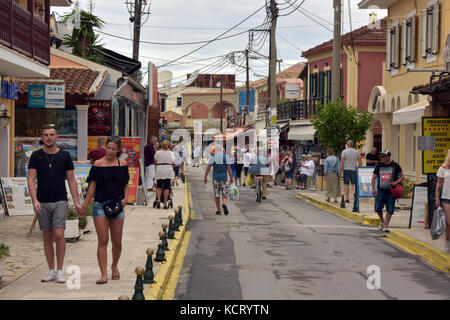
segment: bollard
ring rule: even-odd
[[[174,231],[180,231],[179,228],[180,225],[179,225],[178,214],[179,210],[177,209],[175,209],[174,212],[175,212],[174,225]]]
[[[163,231],[162,231],[164,234],[162,241],[164,251],[169,251],[170,249],[168,247],[167,235],[166,230],[168,226],[164,223],[163,225],[162,223],[162,227]]]
[[[153,265],[152,256],[154,252],[154,250],[149,248],[146,252],[148,257],[147,256],[146,269],[144,275],[144,279],[143,283],[146,284],[152,284],[157,282],[155,281],[154,280],[154,276],[153,269],[152,271]]]
[[[166,261],[165,256],[164,246],[162,242],[162,237],[163,239],[164,234],[165,233],[161,232],[159,234],[161,242],[162,243],[158,244],[158,248],[156,254],[155,261],[160,262]]]
[[[167,238],[170,239],[175,239],[174,234],[175,234],[174,231],[174,224],[173,219],[174,221],[174,216],[169,216],[169,221],[170,219],[168,230]]]
[[[129,300],[129,297],[125,295],[121,295],[118,299],[119,300]]]
[[[135,270],[135,272],[137,276],[136,283],[134,287],[135,291],[134,296],[133,294],[132,300],[145,300],[145,295],[144,297],[143,291],[144,287],[143,286],[143,282],[142,275],[143,275],[145,271],[143,267],[137,267]]]
[[[179,226],[183,226],[184,225],[183,222],[183,214],[182,212],[183,206],[179,205],[178,207],[179,211]]]
[[[345,202],[344,195],[342,195],[340,207],[343,208],[347,208],[345,206]]]

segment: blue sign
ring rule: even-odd
[[[1,85],[0,92],[1,90],[0,97],[3,98],[11,100],[17,100],[18,98],[18,92],[17,94],[18,88],[18,84],[16,83],[4,80],[1,81]]]
[[[248,91],[240,90],[239,93],[239,103],[238,114],[242,114],[243,111],[252,112],[254,111],[255,101],[255,91],[256,90],[252,89],[249,92],[249,107],[247,106],[246,93]]]
[[[372,178],[375,167],[358,167],[356,168],[356,172],[357,180],[356,185],[358,189],[357,192],[359,197],[373,197],[371,183]],[[378,182],[375,179],[375,188],[377,189]]]
[[[31,108],[44,108],[46,107],[45,94],[46,86],[44,85],[28,85],[28,107]]]

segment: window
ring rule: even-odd
[[[399,59],[400,53],[399,55],[400,45],[400,30],[399,26],[398,22],[394,22],[390,29],[389,28],[387,32],[386,55],[386,70],[391,71],[398,70],[399,66]]]
[[[182,107],[182,97],[177,97],[177,107]]]
[[[429,2],[428,8],[421,10],[421,40],[420,38],[421,46],[421,57],[426,59],[435,58],[438,52],[439,30],[439,3],[437,0]]]
[[[312,73],[314,74],[310,74],[310,98],[317,97],[319,92],[318,91],[318,73]]]

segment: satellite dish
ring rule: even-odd
[[[173,79],[173,74],[172,72],[167,70],[163,70],[163,71],[158,72],[158,79],[160,80],[157,82],[165,87],[170,87],[172,79]]]
[[[444,61],[447,73],[448,72],[450,72],[450,35],[447,36],[446,44],[444,52]]]
[[[201,70],[197,70],[195,71],[191,74],[187,80],[187,81],[185,85],[186,86],[188,86],[194,82],[197,78],[199,74],[199,71]]]

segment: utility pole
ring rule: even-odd
[[[223,133],[223,101],[222,97],[223,93],[223,84],[224,78],[222,74],[220,84],[220,132]]]
[[[341,36],[341,0],[333,0],[334,18],[334,28],[333,51],[332,82],[332,88],[331,92],[332,96],[332,100],[336,99],[341,97],[341,70],[340,66],[341,60],[341,45],[342,41]]]
[[[138,61],[139,59],[139,46],[140,38],[141,20],[141,16],[142,0],[135,0],[135,7],[134,26],[133,47],[133,59]]]
[[[246,107],[243,113],[243,120],[242,122],[244,126],[245,124],[245,118],[249,111],[250,111],[249,108],[249,50],[245,50],[246,60]]]
[[[271,0],[270,3],[271,27],[270,30],[270,50],[269,59],[270,57],[269,66],[269,92],[268,90],[269,98],[269,115],[266,117],[269,118],[274,107],[276,111],[277,104],[276,106],[277,99],[276,92],[276,59],[277,61],[276,52],[276,42],[275,44],[276,27],[278,12],[277,4],[275,0]],[[270,123],[270,119],[267,120],[266,125]]]

